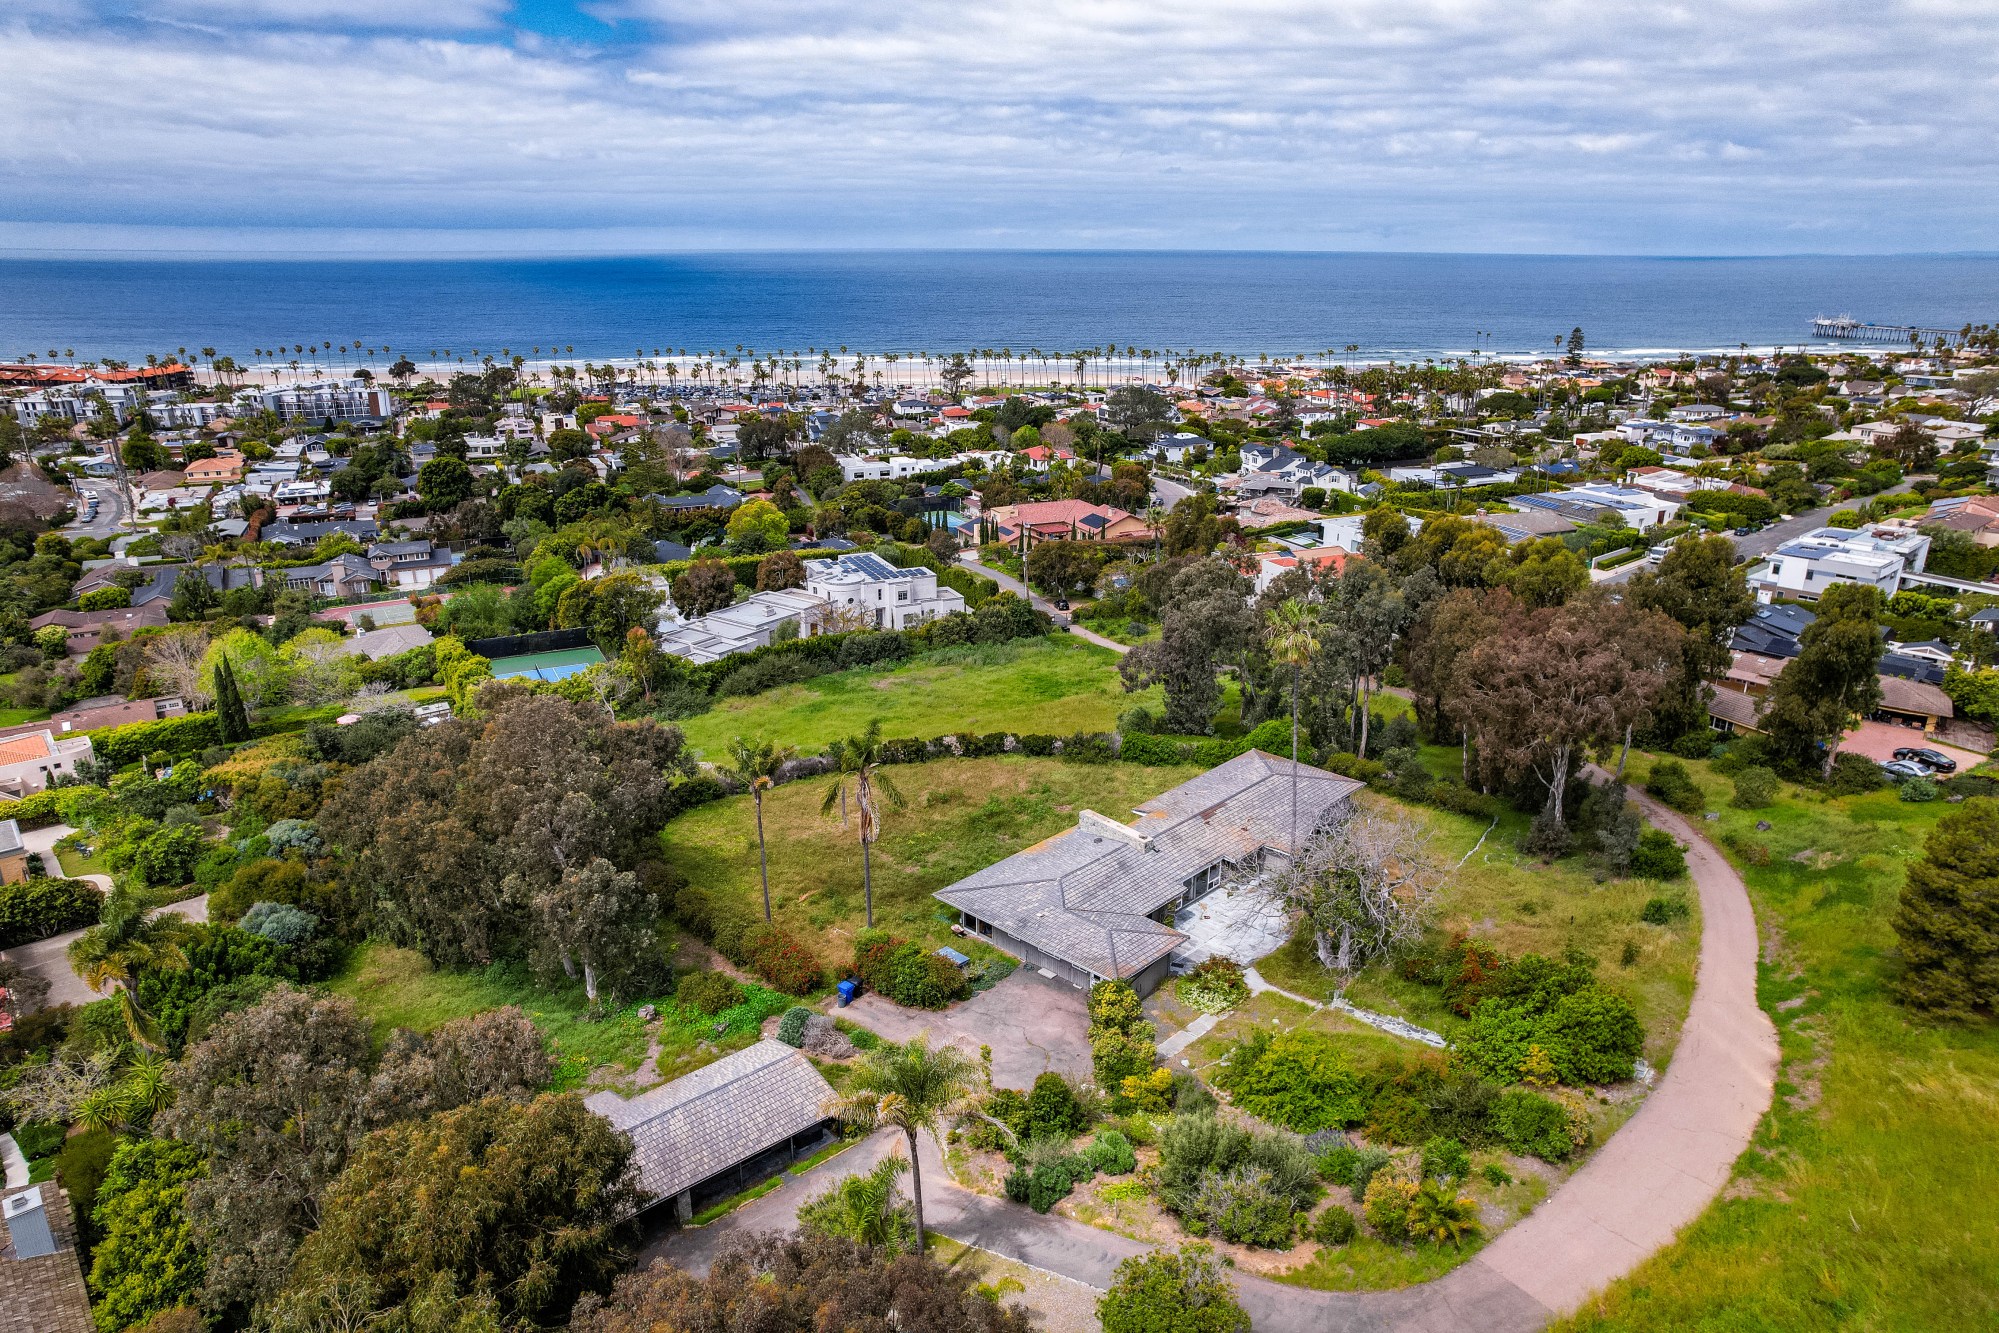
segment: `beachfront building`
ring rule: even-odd
[[[360,421],[386,421],[394,415],[393,397],[387,389],[373,387],[368,381],[353,379],[329,380],[311,384],[245,388],[237,392],[235,402],[237,416],[268,410],[285,422]]]

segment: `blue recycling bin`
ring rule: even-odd
[[[848,979],[840,981],[837,986],[838,998],[838,1006],[843,1007],[848,1006],[858,993],[859,984],[856,980]]]

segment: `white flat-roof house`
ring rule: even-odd
[[[893,454],[885,457],[842,457],[838,459],[845,481],[849,483],[860,480],[889,480],[900,479],[939,469],[947,465],[940,461]]]
[[[1623,487],[1602,483],[1591,483],[1562,491],[1513,497],[1513,503],[1522,507],[1550,510],[1576,521],[1598,521],[1606,514],[1618,515],[1631,528],[1642,531],[1670,522],[1682,508],[1681,503],[1659,494],[1631,487]]]
[[[657,642],[662,651],[699,663],[713,662],[723,657],[770,646],[783,624],[797,625],[805,636],[826,604],[824,599],[806,590],[790,589],[755,593],[743,601],[704,616],[661,623]]]
[[[1899,592],[1903,573],[1922,571],[1929,548],[1929,537],[1918,532],[1893,529],[1861,529],[1820,528],[1781,545],[1749,575],[1749,584],[1765,603],[1779,596],[1814,601],[1827,587],[1840,583],[1857,584],[1879,588],[1885,597]]]
[[[871,552],[861,552],[830,559],[806,560],[806,591],[836,608],[854,608],[871,613],[875,628],[902,630],[931,619],[967,609],[964,598],[954,590],[938,587],[937,573],[927,567],[899,568]]]

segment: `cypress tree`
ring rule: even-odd
[[[250,726],[246,708],[234,677],[232,668],[225,655],[218,659],[215,672],[216,708],[224,743],[238,743],[250,739]]]
[[[1926,841],[1924,856],[1909,867],[1894,926],[1900,941],[1904,969],[1899,991],[1905,1004],[1960,1022],[1993,1013],[1999,992],[1999,801],[1975,797],[1941,819]]]

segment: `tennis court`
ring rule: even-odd
[[[495,680],[529,676],[544,681],[558,680],[582,671],[605,660],[596,647],[583,647],[493,660],[491,667]]]

